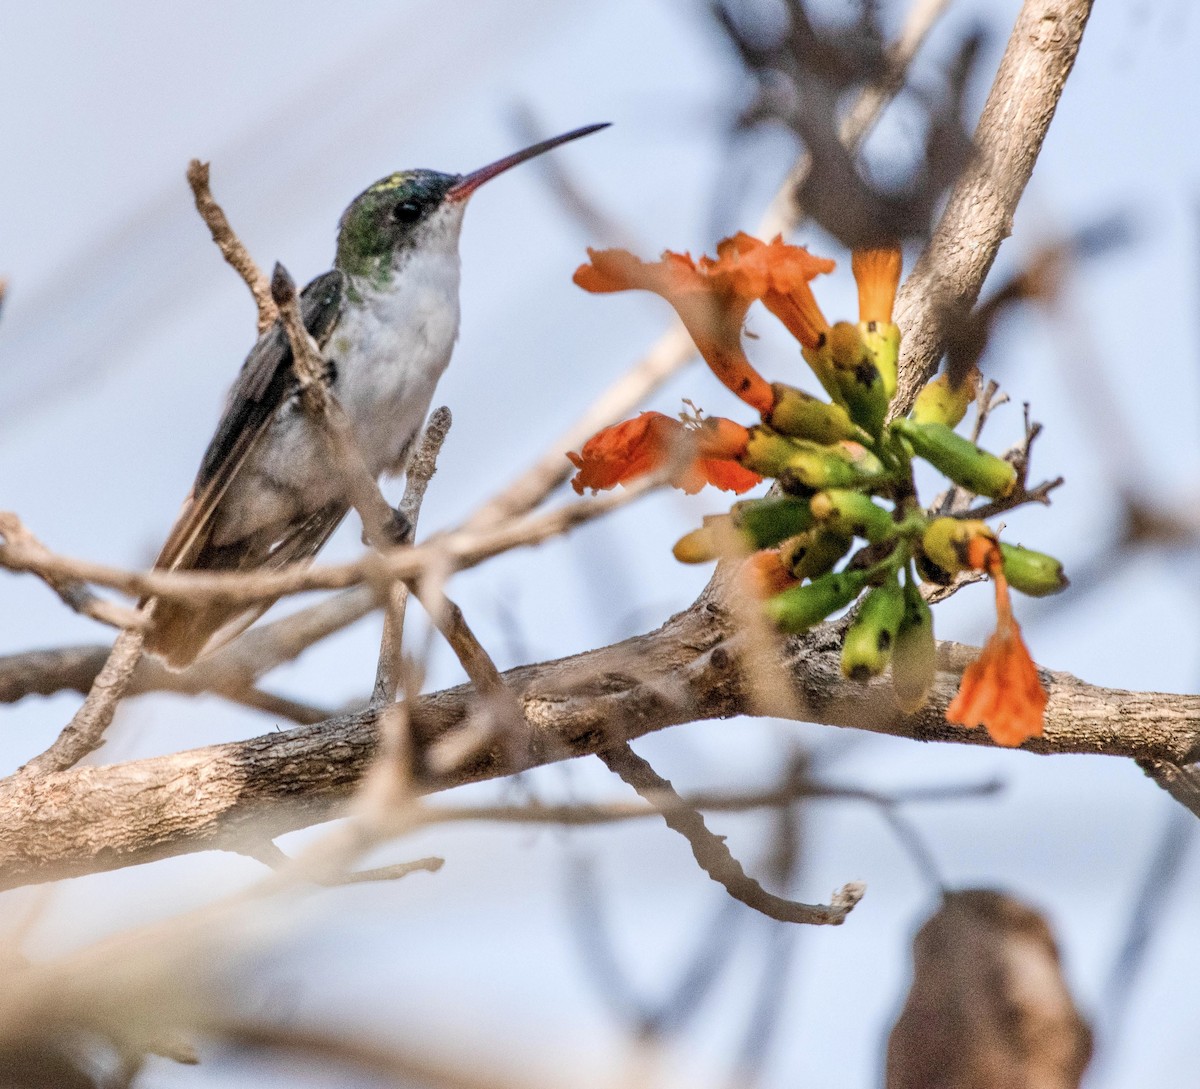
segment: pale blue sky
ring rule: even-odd
[[[253,308],[195,217],[183,173],[191,156],[211,159],[214,191],[261,264],[281,259],[302,282],[329,267],[335,220],[354,193],[396,167],[468,170],[516,147],[511,106],[529,103],[550,132],[607,119],[614,128],[562,151],[562,162],[653,253],[663,248],[706,250],[734,68],[696,4],[667,0],[351,3],[206,3],[0,3],[0,92],[7,168],[0,170],[0,269],[12,284],[0,326],[0,500],[55,549],[130,566],[151,558],[189,484],[225,391],[253,336]],[[246,1003],[347,1020],[383,1037],[495,1063],[534,1084],[614,1085],[630,1056],[581,969],[564,921],[563,848],[570,841],[594,857],[609,888],[622,951],[650,989],[675,965],[718,897],[670,833],[650,824],[601,835],[452,829],[394,846],[387,859],[444,853],[446,870],[388,887],[329,892],[311,903],[279,955],[234,980]],[[1052,507],[1011,519],[1019,538],[1080,562],[1110,538],[1115,505],[1100,452],[1107,437],[1077,412],[1090,371],[1102,372],[1124,407],[1153,491],[1179,499],[1196,495],[1198,385],[1193,329],[1197,297],[1196,15],[1180,0],[1171,4],[1100,4],[1000,268],[1047,237],[1117,210],[1132,214],[1133,245],[1079,270],[1066,302],[1091,333],[1088,349],[1033,313],[1010,319],[991,359],[1008,391],[1046,424],[1034,470],[1069,478]],[[1005,777],[1003,800],[912,810],[952,882],[998,884],[1050,910],[1080,1001],[1093,1007],[1169,802],[1132,765],[1101,758],[1054,759],[870,738],[848,747],[833,728],[730,722],[677,730],[637,746],[682,787],[765,783],[794,739],[829,749],[829,777],[880,787]],[[569,282],[588,242],[527,168],[480,193],[464,226],[463,336],[439,395],[457,420],[424,515],[427,529],[454,521],[520,469],[655,338],[666,317],[657,299],[587,297]],[[813,808],[800,897],[817,900],[848,879],[866,880],[869,895],[843,929],[803,932],[768,1085],[876,1085],[882,1033],[904,987],[908,938],[929,896],[877,815],[844,803]],[[723,500],[662,495],[573,537],[460,576],[454,594],[503,666],[514,663],[510,618],[531,658],[579,650],[655,624],[694,598],[706,573],[674,564],[669,544]],[[1108,685],[1194,692],[1200,671],[1195,558],[1149,556],[1073,608],[1069,595],[1026,625],[1038,661]],[[1172,1083],[1188,1069],[1200,958],[1191,921],[1200,884],[1194,853],[1155,945],[1125,1040],[1093,1085]],[[69,883],[57,895],[39,941],[48,950],[206,899],[256,872],[248,861],[207,855]],[[116,760],[257,733],[275,723],[212,701],[150,697],[127,708],[98,759]],[[749,997],[753,958],[744,954],[694,1032],[660,1064],[665,1084],[715,1085]],[[363,623],[271,682],[280,691],[333,704],[361,695],[371,682],[378,624]],[[104,638],[30,579],[0,578],[0,652]],[[46,744],[77,702],[65,696],[4,709],[0,756],[10,768]],[[976,88],[976,108],[1017,3],[980,0],[957,8],[929,48],[935,59],[976,19],[995,29]],[[190,1070],[154,1063],[143,1084],[159,1088],[295,1083],[218,1060]],[[938,609],[940,634],[977,640],[987,632],[988,594],[979,590]],[[707,373],[692,369],[652,402],[673,412],[684,395],[716,413],[736,408]],[[597,764],[532,777],[545,794],[619,795]],[[747,147],[756,190],[771,191],[787,165],[778,142]],[[794,364],[760,314],[755,359],[779,378]],[[763,841],[759,820],[716,821],[752,868]],[[821,291],[831,313],[853,298],[846,266]],[[1016,406],[988,425],[997,447],[1019,436]],[[432,683],[454,683],[457,669],[444,652],[433,661]],[[359,532],[347,524],[326,555],[353,554]],[[724,205],[718,215],[750,227],[758,210]],[[877,146],[912,135],[896,120]],[[1087,355],[1065,379],[1063,352]]]

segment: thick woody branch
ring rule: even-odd
[[[904,333],[899,387],[893,411],[908,411],[920,386],[935,372],[954,324],[963,320],[973,306],[1003,240],[1011,234],[1013,217],[1035,164],[1067,78],[1073,66],[1093,0],[1026,0],[1015,24],[975,132],[973,158],[957,182],[929,245],[898,294],[896,321]]]
[[[252,739],[105,767],[82,767],[12,784],[0,794],[0,888],[122,867],[205,849],[234,849],[336,816],[369,765],[376,745],[378,710],[370,710]],[[510,671],[503,678],[524,712],[505,743],[487,747],[439,778],[423,771],[419,783],[425,792],[501,776],[571,757],[592,754],[672,725],[752,713],[752,687],[739,668],[738,638],[726,635],[724,616],[710,607],[696,607],[674,618],[660,630],[578,656]],[[1200,697],[1117,691],[1089,685],[1068,674],[1043,672],[1050,695],[1044,736],[1023,746],[1029,752],[1110,754],[1183,766],[1200,758]],[[991,744],[985,732],[947,725],[943,713],[958,684],[958,672],[975,651],[944,643],[942,668],[929,705],[913,717],[896,712],[887,682],[848,685],[840,675],[838,633],[823,628],[784,644],[779,660],[792,682],[796,718],[927,741]],[[413,730],[419,770],[432,748],[469,722],[476,697],[468,686],[424,696],[413,709]]]

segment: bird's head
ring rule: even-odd
[[[486,182],[517,165],[562,144],[606,127],[602,124],[588,126],[548,139],[463,176],[428,170],[413,170],[394,173],[373,184],[356,198],[344,212],[339,225],[336,265],[351,276],[385,281],[406,256],[419,250],[456,252],[463,214],[469,197]]]

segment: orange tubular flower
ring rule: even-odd
[[[858,288],[860,321],[866,323],[875,322],[889,325],[892,321],[894,302],[901,274],[902,254],[898,248],[855,250],[852,255],[852,269]]]
[[[573,282],[588,292],[604,293],[643,288],[661,296],[674,307],[706,362],[716,375],[732,392],[761,413],[770,411],[774,401],[771,387],[749,362],[741,346],[741,331],[750,304],[761,296],[766,287],[761,271],[749,266],[732,267],[724,262],[703,261],[698,265],[688,255],[666,252],[659,262],[645,263],[626,250],[588,250],[590,262],[577,268]]]
[[[998,617],[997,628],[980,655],[964,672],[959,692],[946,710],[946,721],[968,727],[984,726],[994,742],[1004,746],[1020,746],[1026,739],[1043,735],[1044,711],[1048,698],[1012,612],[1007,581],[1004,577],[1000,552],[994,543],[978,538],[970,543],[968,554],[972,566],[986,569],[994,582]]]
[[[567,453],[568,458],[578,471],[570,483],[580,495],[587,489],[606,490],[675,463],[679,466],[672,476],[672,484],[693,495],[707,484],[740,494],[760,483],[763,478],[738,464],[735,459],[743,455],[749,435],[746,429],[727,419],[711,417],[694,427],[659,412],[645,412],[637,417],[602,430],[588,440],[579,453]]]
[[[786,244],[779,235],[769,243],[740,232],[718,246],[719,261],[731,261],[735,254],[740,264],[760,267],[766,279],[766,287],[762,294],[763,303],[804,347],[814,349],[821,347],[830,327],[819,307],[809,285],[817,275],[831,273],[835,267],[835,261],[814,256],[802,247]]]

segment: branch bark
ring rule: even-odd
[[[899,387],[892,411],[907,412],[919,388],[935,373],[953,323],[962,319],[972,308],[1003,240],[1012,233],[1013,216],[1035,164],[1067,78],[1073,66],[1093,0],[1026,0],[1015,24],[975,132],[975,156],[954,187],[930,243],[898,295],[895,320],[904,333]]]
[[[115,765],[82,767],[9,784],[0,795],[0,889],[79,875],[209,849],[235,849],[337,816],[370,763],[376,744],[378,710],[369,710],[251,739]],[[572,757],[591,754],[675,724],[753,713],[753,686],[739,669],[738,637],[727,635],[725,615],[712,606],[695,606],[654,632],[581,655],[509,671],[503,678],[524,712],[507,742],[475,753],[451,774],[434,778],[423,765],[434,747],[468,722],[476,696],[468,685],[425,696],[414,707],[413,729],[419,786],[424,793],[513,773]],[[1117,691],[1086,684],[1068,673],[1042,673],[1050,695],[1044,737],[1025,744],[1027,752],[1107,754],[1182,765],[1200,758],[1200,697]],[[944,643],[940,672],[930,704],[913,717],[896,712],[887,682],[851,686],[840,676],[840,634],[823,627],[783,645],[779,662],[791,679],[797,718],[925,741],[991,744],[985,732],[950,726],[943,717],[963,666],[975,649]]]

